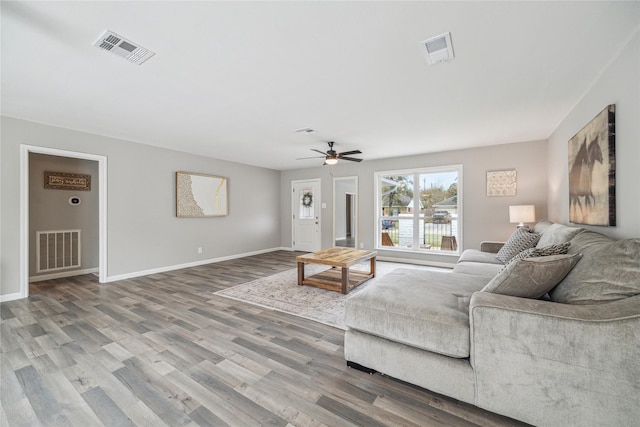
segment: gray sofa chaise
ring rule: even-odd
[[[506,265],[495,257],[502,245],[484,242],[480,250],[465,250],[452,272],[426,271],[398,268],[347,299],[345,307],[345,358],[350,366],[379,372],[500,414],[535,425],[558,426],[623,426],[640,425],[640,239],[614,240],[593,231],[542,221],[534,227],[540,241],[528,252],[563,246],[567,254],[531,257],[522,252]]]

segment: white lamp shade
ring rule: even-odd
[[[510,223],[517,223],[522,226],[526,223],[531,223],[535,222],[535,205],[516,205],[514,206],[509,206],[509,213]]]

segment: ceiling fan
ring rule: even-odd
[[[357,162],[361,162],[363,159],[354,158],[348,156],[355,154],[361,154],[361,150],[355,150],[339,153],[333,149],[334,144],[333,140],[328,142],[329,150],[325,152],[318,150],[314,149],[310,149],[323,155],[321,156],[308,157],[302,158],[298,158],[297,160],[305,159],[318,158],[325,158],[323,165],[333,165],[337,163],[339,159]]]

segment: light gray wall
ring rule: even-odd
[[[516,204],[535,204],[538,219],[545,218],[547,210],[547,179],[546,175],[547,141],[534,141],[435,153],[413,156],[364,161],[360,163],[342,162],[334,167],[322,166],[313,168],[282,171],[281,177],[281,210],[282,214],[281,243],[283,247],[291,247],[291,180],[321,178],[322,203],[326,203],[326,208],[321,210],[322,232],[322,248],[332,247],[333,177],[359,176],[358,201],[358,235],[365,248],[374,248],[375,228],[374,172],[463,164],[463,203],[464,215],[462,248],[478,248],[482,240],[506,240],[516,227],[509,223],[508,206]],[[517,195],[512,197],[486,197],[486,170],[517,169],[518,187]],[[406,252],[394,252],[379,250],[379,255],[430,262],[453,263],[458,258],[445,255],[414,254]]]
[[[612,63],[608,65],[600,77],[550,137],[548,157],[549,171],[548,194],[549,218],[555,221],[569,224],[568,153],[568,140],[609,104],[616,104],[616,195],[617,223],[616,227],[580,226],[618,238],[640,238],[640,166],[640,37],[637,32]]]
[[[77,229],[81,230],[81,266],[73,269],[68,269],[63,271],[83,270],[97,268],[99,264],[99,248],[98,244],[99,234],[98,220],[99,216],[98,182],[98,162],[80,159],[60,157],[35,153],[31,153],[29,159],[29,276],[36,276],[36,231]],[[44,171],[49,171],[84,174],[91,175],[91,191],[84,191],[49,189],[44,189]],[[78,196],[81,200],[80,205],[71,205],[68,201],[71,196]],[[39,274],[51,274],[49,272]]]
[[[6,117],[2,117],[1,142],[1,166],[2,170],[1,195],[1,250],[0,295],[19,293],[20,225],[19,162],[21,144],[25,144],[108,156],[108,273],[109,277],[276,248],[280,247],[280,172],[227,161],[188,154],[91,134]],[[187,219],[175,217],[175,171],[186,171],[225,176],[229,178],[229,216],[223,217]],[[197,254],[197,247],[203,247],[203,254]]]

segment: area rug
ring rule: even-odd
[[[225,289],[214,293],[216,295],[291,314],[342,329],[346,329],[343,318],[344,314],[344,303],[347,296],[357,293],[369,286],[373,285],[382,277],[397,267],[428,270],[451,271],[446,269],[378,261],[376,265],[376,277],[367,281],[350,291],[348,295],[344,295],[338,292],[326,290],[310,286],[297,286],[297,269],[288,270],[266,277]],[[309,276],[330,268],[325,266],[308,264],[305,267],[305,275]],[[358,270],[368,271],[369,261],[351,268]]]

